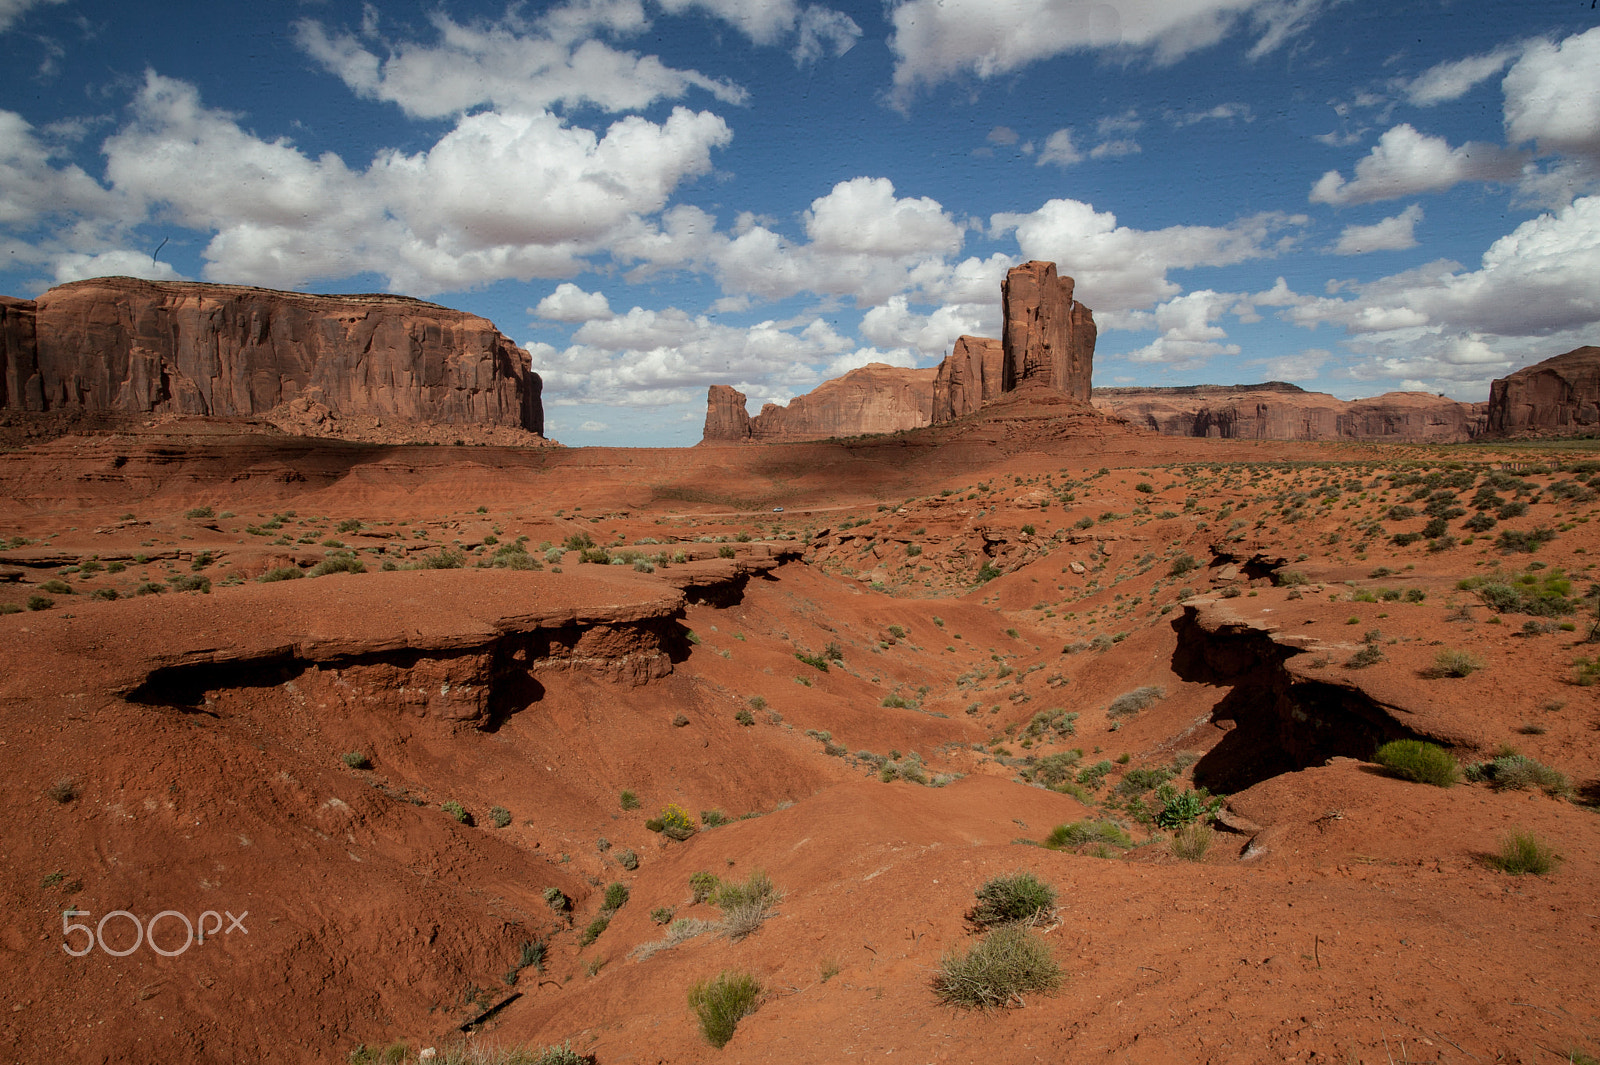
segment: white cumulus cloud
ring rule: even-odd
[[[1270,212],[1241,219],[1225,227],[1185,225],[1153,230],[1139,230],[1119,225],[1114,213],[1096,211],[1091,204],[1069,199],[1054,199],[1028,214],[1002,213],[990,217],[993,235],[1014,230],[1024,258],[1056,261],[1059,274],[1075,277],[1078,297],[1097,311],[1115,313],[1147,307],[1180,294],[1180,286],[1167,277],[1170,270],[1231,264],[1274,255],[1294,238],[1284,232],[1305,225],[1306,217]]]
[[[1036,161],[1036,165],[1041,166],[1051,164],[1066,167],[1081,161],[1085,157],[1074,144],[1071,128],[1062,128],[1050,134]]]
[[[889,11],[893,29],[889,44],[895,56],[894,99],[903,107],[918,90],[964,74],[987,80],[1054,56],[1078,51],[1105,50],[1147,56],[1157,64],[1171,63],[1192,52],[1214,45],[1239,26],[1247,26],[1258,35],[1253,54],[1269,52],[1309,24],[1323,5],[1317,0],[1125,0],[1119,3],[1063,3],[1058,0],[899,0]]]
[[[729,103],[744,102],[747,94],[738,86],[691,71],[667,67],[657,57],[621,51],[588,36],[592,17],[572,18],[574,8],[562,8],[532,26],[511,21],[465,26],[440,13],[431,18],[439,40],[428,45],[412,41],[382,42],[373,31],[362,35],[331,31],[320,23],[305,19],[295,26],[299,47],[360,96],[395,103],[412,117],[446,118],[486,104],[500,110],[540,111],[554,105],[574,106],[586,103],[614,112],[642,109],[661,99],[679,99],[695,87]],[[641,28],[643,19],[617,18],[613,11],[608,28]]]
[[[1420,106],[1430,106],[1459,99],[1482,82],[1498,74],[1518,54],[1519,46],[1507,45],[1482,55],[1439,63],[1405,84],[1404,91],[1410,103]]]
[[[600,292],[589,293],[570,282],[563,282],[549,295],[544,298],[531,310],[537,317],[551,321],[576,322],[611,318],[613,313],[604,294]]]
[[[1534,141],[1541,152],[1557,152],[1600,159],[1600,74],[1600,26],[1581,34],[1568,37],[1558,44],[1540,41],[1529,45],[1503,80],[1505,126],[1511,144]]]
[[[1403,250],[1418,246],[1413,230],[1423,216],[1421,205],[1413,204],[1400,214],[1369,225],[1352,225],[1345,227],[1332,249],[1335,254],[1352,255],[1389,250]]]
[[[151,73],[133,102],[133,121],[105,141],[106,175],[115,192],[186,228],[215,233],[205,251],[207,278],[285,287],[372,270],[398,290],[427,294],[507,278],[553,277],[576,272],[584,255],[593,253],[663,208],[679,183],[711,170],[711,151],[728,143],[732,134],[719,116],[676,107],[661,124],[630,115],[616,121],[602,135],[549,114],[484,111],[463,117],[428,150],[414,154],[383,151],[364,169],[354,169],[331,152],[312,159],[285,139],[265,141],[244,130],[231,115],[204,107],[192,85]]]
[[[1502,182],[1515,180],[1522,170],[1523,156],[1488,143],[1470,142],[1453,149],[1443,138],[1422,134],[1409,124],[1401,124],[1386,131],[1372,151],[1355,165],[1353,178],[1347,181],[1338,171],[1328,171],[1316,182],[1309,201],[1339,206],[1397,198],[1419,193],[1444,191],[1463,181]]]

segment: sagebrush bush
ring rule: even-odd
[[[716,892],[721,882],[712,872],[701,870],[690,875],[689,880],[693,902],[698,903],[710,899]]]
[[[1518,875],[1530,874],[1543,876],[1555,870],[1563,859],[1530,831],[1518,829],[1513,831],[1502,840],[1499,852],[1490,858],[1491,864],[1509,874]]]
[[[1175,833],[1170,845],[1171,852],[1180,859],[1197,862],[1203,859],[1214,839],[1215,831],[1210,825],[1196,820],[1186,825]]]
[[[1047,993],[1058,989],[1063,974],[1043,939],[1026,927],[1018,924],[1008,924],[989,932],[967,949],[953,948],[945,954],[933,979],[933,989],[942,1002],[961,1007],[983,1009],[1020,1004],[1025,993]]]
[[[755,870],[745,882],[719,882],[711,901],[723,911],[723,932],[730,940],[739,941],[754,932],[772,913],[784,896],[763,870]]]
[[[1433,672],[1439,676],[1462,678],[1468,676],[1473,672],[1484,667],[1482,659],[1469,651],[1445,648],[1436,654]]]
[[[1533,787],[1540,788],[1553,797],[1566,797],[1572,793],[1571,782],[1565,774],[1532,758],[1514,753],[1495,758],[1492,762],[1475,765],[1467,773],[1471,779],[1487,781],[1497,790],[1522,790]]]
[[[720,1049],[731,1039],[739,1022],[758,1008],[762,989],[761,985],[755,977],[747,973],[725,970],[713,979],[692,985],[688,993],[688,1004],[698,1018],[703,1035],[711,1045]]]
[[[1164,687],[1147,685],[1122,694],[1112,701],[1107,710],[1107,716],[1113,719],[1136,714],[1166,695]]]
[[[363,770],[371,768],[371,760],[365,753],[358,751],[348,752],[341,757],[343,761],[350,769]]]
[[[492,806],[489,812],[489,816],[492,823],[498,828],[506,828],[511,824],[512,816],[506,808],[499,806]]]
[[[1077,847],[1087,843],[1105,843],[1125,848],[1132,846],[1132,839],[1125,831],[1112,822],[1103,820],[1073,822],[1056,826],[1047,836],[1042,845],[1049,849],[1056,850]]]
[[[611,882],[606,888],[603,901],[603,911],[614,912],[622,907],[629,900],[630,892],[626,885],[619,882]]]
[[[1460,771],[1454,757],[1438,745],[1414,739],[1401,739],[1385,743],[1374,753],[1373,760],[1387,769],[1394,775],[1407,780],[1448,788],[1459,781]]]
[[[988,880],[975,892],[978,902],[971,912],[970,919],[977,925],[994,925],[1024,921],[1051,910],[1056,896],[1055,890],[1028,871],[1020,870]]]
[[[472,815],[458,802],[453,799],[441,804],[441,809],[459,823],[470,826],[473,822]]]

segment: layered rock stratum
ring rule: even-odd
[[[35,300],[0,300],[0,409],[41,414],[66,411],[273,418],[275,413],[307,432],[334,422],[347,437],[352,423],[375,430],[405,425],[519,430],[543,435],[541,380],[531,369],[529,355],[481,317],[411,298],[391,295],[315,295],[230,285],[152,281],[115,277],[75,282],[51,289]]]
[[[1457,442],[1477,437],[1485,431],[1486,404],[1463,403],[1427,393],[1393,392],[1370,398],[1347,401],[1280,381],[1255,384],[1093,389],[1094,405],[1164,435],[1257,440],[1351,440],[1405,442]]]
[[[1584,346],[1527,367],[1492,383],[1487,415],[1487,430],[1496,435],[1593,430],[1600,426],[1600,347]]]

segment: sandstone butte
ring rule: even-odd
[[[1496,435],[1536,434],[1550,432],[1594,431],[1600,424],[1600,347],[1587,345],[1527,367],[1492,383],[1487,415],[1487,430]]]
[[[1073,299],[1074,280],[1057,276],[1054,262],[1031,261],[1010,269],[1002,285],[1004,324],[1002,339],[961,336],[938,368],[902,368],[875,363],[847,373],[782,406],[768,402],[754,418],[748,417],[745,395],[727,385],[710,387],[702,443],[791,442],[900,431],[942,424],[973,413],[1002,394],[1035,389],[1088,406],[1096,331],[1091,310]]]
[[[523,443],[544,432],[540,377],[530,368],[530,356],[481,317],[410,298],[391,295],[313,295],[232,285],[149,281],[113,276],[59,285],[32,301],[0,297],[0,411],[16,416],[70,412],[89,415],[196,415],[277,421],[302,434],[358,436],[430,429],[460,436],[462,430],[501,430]]]
[[[1462,403],[1429,393],[1393,392],[1370,398],[1347,401],[1282,382],[1218,386],[1095,388],[1093,405],[1164,435],[1253,440],[1347,440],[1405,442],[1461,442],[1485,432],[1487,404]]]

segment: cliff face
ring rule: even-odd
[[[1095,390],[1093,404],[1165,435],[1209,437],[1230,439],[1403,441],[1408,442],[1452,442],[1470,439],[1484,431],[1484,405],[1463,403],[1424,393],[1389,393],[1369,399],[1344,401],[1324,393],[1309,392],[1278,381],[1261,385]]]
[[[1057,276],[1054,262],[1032,261],[1010,269],[1002,287],[1004,318],[1002,341],[1004,356],[1002,391],[1009,392],[1033,383],[1044,384],[1083,404],[1090,402],[1093,351],[1097,333],[1090,310],[1073,299],[1074,280]]]
[[[1492,383],[1487,416],[1489,432],[1498,435],[1546,431],[1575,431],[1596,428],[1600,423],[1600,347],[1585,346],[1525,368]]]
[[[316,401],[337,415],[414,423],[513,427],[543,434],[541,380],[529,367],[529,356],[481,317],[408,298],[382,295],[320,296],[235,286],[103,278],[67,284],[47,291],[36,301],[9,301],[0,308],[0,343],[4,343],[4,408],[34,411],[80,409],[134,413],[175,413],[234,417],[266,414],[292,401]],[[29,309],[33,320],[31,343],[26,323]]]

